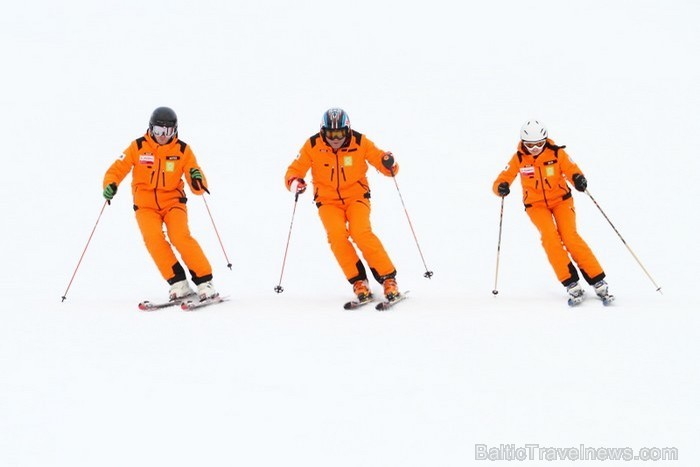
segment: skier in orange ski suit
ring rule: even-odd
[[[375,279],[384,286],[384,295],[391,300],[400,294],[395,280],[396,270],[379,238],[373,233],[370,222],[370,189],[366,175],[369,163],[385,176],[395,175],[400,170],[391,154],[380,149],[364,135],[351,129],[348,115],[341,109],[333,108],[324,113],[320,131],[306,141],[297,157],[289,166],[285,175],[286,188],[296,193],[303,193],[307,187],[304,178],[311,168],[314,199],[332,251],[346,278],[353,286],[353,291],[361,301],[371,296],[366,270],[349,238],[353,240],[362,253]]]
[[[519,174],[522,187],[523,202],[527,214],[540,233],[542,245],[558,279],[575,298],[582,297],[583,291],[578,284],[579,276],[576,268],[573,263],[577,265],[587,283],[593,286],[598,295],[607,295],[607,285],[603,269],[587,244],[577,232],[573,197],[567,182],[572,183],[578,191],[586,191],[587,181],[581,170],[571,159],[562,146],[557,146],[552,140],[547,138],[547,131],[543,124],[535,120],[530,120],[521,128],[521,140],[516,151],[505,168],[493,183],[493,191],[500,196],[509,195],[511,182]]]
[[[190,233],[186,205],[187,199],[182,178],[184,174],[192,194],[201,195],[208,191],[205,178],[189,145],[178,138],[176,113],[169,108],[160,106],[152,114],[146,134],[132,142],[124,152],[108,169],[103,179],[103,195],[108,201],[113,198],[121,181],[132,172],[132,191],[135,215],[147,249],[155,262],[162,276],[170,285],[170,299],[176,299],[194,294],[188,283],[184,269],[173,252],[172,245],[176,248],[189,271],[193,282],[197,286],[199,298],[210,298],[217,295],[212,283],[212,268],[200,246]],[[163,223],[167,229],[167,240],[163,229]]]

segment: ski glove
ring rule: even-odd
[[[586,190],[587,186],[587,179],[581,174],[577,173],[575,174],[574,174],[572,178],[574,183],[574,187],[579,191],[582,192]]]
[[[503,197],[507,196],[510,192],[509,184],[507,182],[503,182],[498,185],[498,194]]]
[[[289,189],[296,194],[300,194],[304,193],[307,187],[306,183],[303,178],[294,177],[289,180]]]
[[[393,173],[395,168],[395,161],[393,156],[391,152],[388,152],[383,155],[382,160],[382,165]]]
[[[194,189],[199,190],[203,190],[208,193],[210,193],[206,187],[203,183],[203,177],[201,171],[197,168],[191,168],[190,171],[191,183]]]
[[[103,196],[107,201],[111,201],[115,195],[117,191],[117,185],[114,181],[104,188],[103,195]]]

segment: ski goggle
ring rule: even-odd
[[[171,127],[154,125],[151,128],[151,134],[154,136],[163,136],[172,137],[175,133],[175,127]]]
[[[323,131],[325,137],[330,140],[339,140],[344,138],[348,135],[349,131],[347,127],[337,129],[332,129],[324,128]]]
[[[542,148],[546,143],[546,139],[541,141],[535,142],[523,142],[523,145],[528,149]]]

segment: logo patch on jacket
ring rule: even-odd
[[[346,156],[348,155],[344,156],[344,163],[343,161],[344,166],[352,166],[353,164],[353,160],[352,156]]]
[[[555,173],[554,166],[549,165],[551,166],[546,166],[546,176],[551,177],[552,175],[553,177]]]
[[[175,166],[175,162],[173,161],[167,160],[165,166],[165,171],[168,172],[174,172]]]
[[[534,166],[528,165],[530,166],[525,166],[520,168],[520,173],[522,178],[523,177],[534,178],[534,175],[535,171]]]
[[[149,153],[147,154],[141,154],[139,157],[139,163],[142,164],[153,164],[155,159],[154,155]]]
[[[168,156],[167,155],[166,160],[179,160],[180,158],[180,156],[174,155],[170,155],[172,156]]]

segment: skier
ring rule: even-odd
[[[564,150],[565,146],[557,146],[548,136],[547,128],[538,120],[529,120],[522,127],[520,133],[521,142],[505,169],[499,175],[493,185],[493,191],[502,198],[510,194],[510,186],[516,175],[520,174],[525,210],[540,233],[542,245],[558,279],[566,287],[569,297],[569,304],[573,306],[582,302],[584,291],[579,282],[579,275],[570,258],[576,263],[587,283],[593,286],[596,294],[607,304],[614,299],[609,293],[604,271],[589,247],[577,232],[574,205],[571,191],[567,184],[568,180],[580,193],[587,189],[587,180],[580,169]]]
[[[339,108],[331,108],[323,114],[320,130],[306,141],[297,157],[289,166],[285,175],[286,188],[297,195],[307,190],[304,178],[310,168],[313,181],[314,199],[332,251],[359,302],[367,302],[373,298],[365,267],[349,238],[357,245],[377,282],[383,285],[383,293],[388,301],[394,301],[400,294],[396,280],[396,269],[378,237],[373,233],[370,222],[370,189],[366,175],[369,163],[385,176],[395,175],[399,169],[392,154],[379,149],[367,137],[351,128],[349,117],[345,111]]]
[[[167,107],[157,107],[150,118],[148,131],[141,137],[132,142],[124,152],[108,169],[103,179],[103,197],[109,201],[115,196],[118,186],[128,173],[132,171],[132,192],[136,219],[147,249],[155,262],[163,278],[170,284],[169,295],[170,300],[180,300],[195,294],[187,280],[185,270],[174,254],[172,247],[176,248],[188,269],[201,301],[219,296],[212,283],[212,268],[200,246],[190,233],[183,179],[184,174],[192,193],[199,195],[207,191],[206,180],[189,145],[178,138],[177,116],[173,110]],[[163,223],[167,227],[167,240],[163,230]]]

